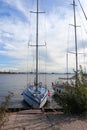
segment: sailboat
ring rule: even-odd
[[[24,89],[23,93],[23,97],[24,99],[29,105],[30,106],[33,108],[42,108],[46,103],[48,99],[49,91],[46,87],[41,84],[43,83],[38,83],[38,45],[39,47],[38,42],[38,15],[40,12],[38,10],[38,0],[37,1],[37,8],[36,12],[32,12],[35,13],[36,13],[36,46],[35,44],[36,50],[36,72],[35,76],[36,74],[34,85],[30,85],[25,89]]]
[[[78,58],[77,45],[77,33],[76,26],[77,28],[76,23],[76,15],[75,8],[76,4],[75,6],[75,0],[73,0],[73,4],[71,5],[73,5],[74,17],[74,25],[71,26],[74,26],[75,38],[75,54],[74,52],[76,59],[76,72],[75,76],[72,77],[70,79],[68,76],[68,51],[67,54],[67,78],[60,78],[66,81],[65,82],[61,82],[61,83],[58,82],[54,84],[53,82],[52,84],[53,90],[57,93],[66,92],[66,89],[64,88],[64,84],[68,86],[66,87],[70,87],[69,80],[69,79],[74,81],[72,82],[76,84],[77,87],[78,83]],[[74,79],[73,77],[74,77],[76,78]]]

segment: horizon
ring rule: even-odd
[[[37,74],[35,72],[21,72],[9,71],[0,71],[0,74]],[[68,71],[68,73],[62,72],[39,72],[38,74],[74,74],[74,71],[73,73],[69,73]]]

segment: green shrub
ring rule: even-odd
[[[65,92],[62,93],[57,96],[57,102],[62,106],[65,113],[78,114],[80,114],[87,113],[87,84],[86,84],[83,72],[81,67],[80,65],[80,70],[81,68],[78,78],[78,83],[77,87],[76,84],[73,84],[72,88],[74,89],[69,89],[69,91]]]
[[[64,93],[60,94],[59,98],[60,100],[59,99],[60,106],[61,104],[65,113],[80,114],[81,114],[87,111],[87,90],[84,88],[79,88],[75,90],[74,89],[72,93],[72,91],[67,93]]]

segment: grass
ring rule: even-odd
[[[55,130],[60,130],[60,128],[55,128]]]

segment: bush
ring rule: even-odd
[[[59,94],[57,98],[58,98],[57,100],[61,106],[62,106],[65,113],[78,114],[80,114],[87,113],[87,85],[85,81],[84,75],[81,66],[80,69],[81,67],[80,74],[78,77],[78,83],[77,87],[74,83],[72,87],[74,88],[69,90],[71,91],[64,92],[60,94]]]
[[[81,114],[87,111],[87,91],[84,87],[84,89],[82,88],[78,88],[80,89],[73,90],[73,93],[72,91],[67,93],[64,93],[60,94],[59,98],[60,100],[59,99],[60,106],[61,104],[65,113],[77,114]]]

